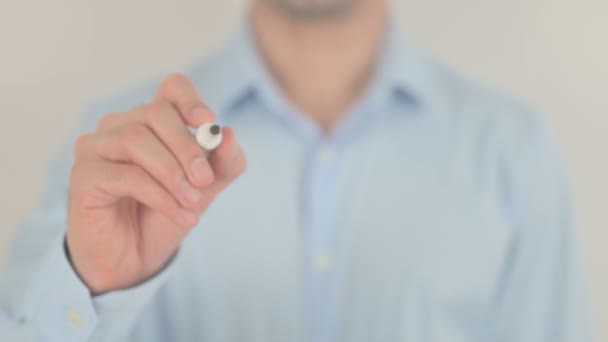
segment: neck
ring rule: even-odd
[[[255,0],[252,10],[252,23],[257,46],[266,66],[287,99],[297,110],[317,123],[326,134],[333,130],[365,90],[372,76],[377,53],[386,30],[387,12],[384,1],[363,0],[341,16],[314,20],[298,19],[291,18],[282,13],[267,1]]]

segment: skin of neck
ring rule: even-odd
[[[387,29],[388,17],[387,3],[383,0],[360,0],[345,12],[335,16],[311,19],[292,17],[284,13],[268,0],[254,0],[250,14],[256,47],[264,63],[284,96],[292,106],[319,126],[325,135],[329,135],[344,118],[350,109],[364,93],[373,75],[377,57]]]

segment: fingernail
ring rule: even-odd
[[[198,182],[202,183],[206,183],[209,178],[210,174],[208,173],[210,172],[207,160],[203,157],[199,157],[193,161],[191,166],[193,175]]]
[[[198,203],[199,200],[201,195],[200,195],[199,191],[198,191],[191,186],[187,181],[184,181],[181,186],[181,191],[184,198],[187,202],[194,204]]]
[[[199,218],[197,214],[194,213],[184,209],[180,208],[179,210],[178,208],[178,219],[180,223],[186,226],[193,226],[197,224]]]

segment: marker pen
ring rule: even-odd
[[[222,128],[218,125],[214,123],[207,123],[200,126],[196,131],[195,137],[198,143],[205,151],[210,152],[217,148],[221,144],[223,137],[222,132]]]

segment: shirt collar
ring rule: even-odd
[[[232,113],[237,106],[257,96],[272,107],[288,107],[266,69],[257,51],[248,23],[229,41],[226,47],[208,61],[191,71],[193,79],[205,97],[209,99],[211,107],[219,113]],[[405,101],[418,106],[426,106],[432,102],[433,89],[428,62],[403,35],[392,21],[389,26],[378,62],[374,78],[369,89],[368,100],[372,102],[391,100]]]
[[[388,96],[407,101],[420,106],[425,106],[429,104],[433,91],[427,61],[401,31],[397,25],[391,22],[387,31],[383,47],[378,63],[376,74],[376,86]]]

